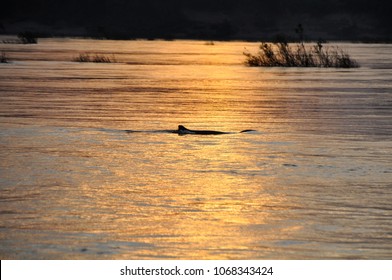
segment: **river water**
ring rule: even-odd
[[[392,45],[340,44],[362,65],[357,69],[251,68],[243,65],[243,48],[255,53],[259,44],[244,42],[217,42],[213,45],[200,41],[117,41],[66,39],[41,39],[37,45],[0,44],[12,63],[0,64],[0,259],[391,259],[392,253]],[[256,132],[216,135],[178,135],[161,131],[175,129],[180,123],[191,129],[207,129],[234,132],[252,128]],[[117,63],[78,63],[71,60],[84,52],[107,55]],[[145,132],[126,134],[125,129]]]

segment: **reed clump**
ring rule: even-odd
[[[113,55],[112,57],[98,54],[94,54],[92,55],[88,53],[82,53],[78,55],[80,56],[74,58],[73,61],[76,62],[96,63],[115,63],[116,61]]]
[[[9,61],[9,60],[5,52],[3,50],[0,55],[0,63],[8,63]]]
[[[322,67],[345,68],[354,68],[359,67],[359,64],[354,60],[345,52],[337,46],[329,47],[324,47],[320,41],[315,45],[306,47],[304,43],[299,43],[294,46],[289,45],[287,42],[278,42],[276,43],[261,43],[259,52],[256,54],[252,54],[247,51],[243,52],[246,57],[245,64],[249,66],[270,67]]]

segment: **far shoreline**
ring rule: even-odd
[[[175,37],[171,38],[159,37],[136,37],[120,38],[104,37],[100,37],[85,35],[51,35],[39,33],[35,33],[38,35],[34,37],[38,40],[38,45],[40,39],[65,39],[88,40],[95,40],[118,41],[168,41],[166,42],[175,41],[189,41],[212,42],[247,42],[251,43],[270,42],[274,42],[277,40],[273,38],[257,39],[235,38],[229,39],[215,38],[205,38],[183,37]],[[374,39],[364,39],[352,40],[335,39],[331,40],[323,40],[325,44],[336,43],[366,44],[392,44],[392,40]],[[14,33],[8,34],[0,34],[0,44],[26,44],[21,42],[17,42],[18,38],[18,34]],[[304,40],[304,43],[315,43],[320,39],[315,39],[313,40]],[[298,40],[288,38],[287,43],[298,43]]]

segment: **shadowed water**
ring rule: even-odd
[[[341,44],[361,64],[362,68],[349,70],[323,69],[250,68],[243,65],[243,49],[256,50],[258,44],[241,42],[218,42],[212,46],[196,41],[102,41],[66,39],[45,39],[34,45],[0,45],[0,50],[5,50],[12,63],[0,64],[0,258],[5,259],[281,259],[390,259],[392,255],[392,78],[392,47],[388,45]],[[81,52],[99,53],[115,57],[117,63],[101,64],[71,62]],[[193,130],[236,132],[248,129],[257,131],[216,135],[180,135],[173,133],[150,133],[176,130],[180,123]]]

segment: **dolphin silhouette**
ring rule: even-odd
[[[207,135],[214,135],[227,134],[231,134],[231,132],[226,132],[210,130],[191,130],[182,125],[179,125],[178,128],[177,133],[180,135],[190,134]],[[240,131],[240,133],[256,131],[254,130],[246,129],[248,130],[244,130]]]
[[[146,131],[128,130],[124,130],[128,133],[135,133],[139,132],[152,133],[174,133],[180,135],[194,134],[195,135],[214,135],[229,134],[233,134],[233,132],[226,132],[211,130],[193,130],[189,129],[182,125],[178,125],[178,129],[176,130],[166,130]],[[240,133],[251,132],[256,130],[246,129],[248,130],[244,130],[240,131]]]
[[[190,134],[207,135],[212,135],[227,134],[227,132],[216,131],[212,130],[191,130],[182,125],[179,125],[178,128],[178,134],[182,135],[185,134]]]

